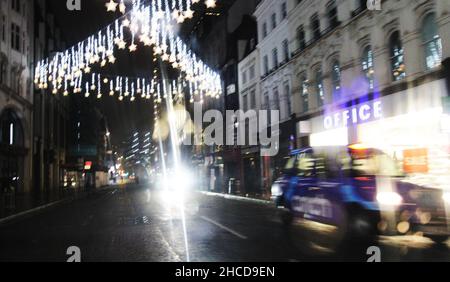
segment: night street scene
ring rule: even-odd
[[[163,262],[188,263],[236,263],[241,266],[232,270],[180,269],[176,277],[275,277],[277,268],[249,266],[256,263],[351,262],[450,262],[450,0],[64,0],[0,0],[0,262]]]

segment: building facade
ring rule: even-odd
[[[34,103],[33,110],[33,145],[34,149],[33,156],[33,198],[36,205],[59,199],[64,196],[65,191],[64,184],[64,176],[65,178],[64,166],[66,162],[68,146],[67,141],[68,130],[67,130],[69,114],[69,100],[61,95],[54,95],[47,89],[35,89],[33,93],[33,99]],[[55,19],[53,8],[48,1],[42,0],[21,2],[34,2],[34,33],[33,64],[36,65],[39,61],[52,56],[56,53],[65,49],[65,42],[62,37],[62,33]]]
[[[265,0],[260,3],[255,12],[260,40],[258,45],[261,68],[260,93],[263,108],[280,110],[281,125],[280,140],[280,152],[282,158],[285,139],[282,123],[290,118],[293,127],[287,127],[288,136],[297,147],[346,145],[358,142],[386,150],[404,166],[411,168],[407,163],[426,159],[428,174],[441,181],[449,172],[449,146],[448,71],[447,67],[450,54],[450,1],[381,1],[381,11],[367,7],[367,1],[352,0],[334,1],[303,0],[299,1],[277,1]],[[284,87],[291,102],[282,96]],[[272,165],[272,171],[277,168]]]
[[[14,209],[15,201],[10,199],[25,198],[31,190],[33,145],[32,136],[33,119],[32,114],[33,101],[32,88],[33,12],[33,1],[1,0],[0,5],[0,176],[1,180],[0,195],[0,216],[8,208]]]

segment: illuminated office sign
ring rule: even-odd
[[[361,104],[329,115],[326,115],[324,119],[324,126],[326,130],[344,127],[361,123],[382,118],[382,105],[381,101],[376,101],[374,102]]]

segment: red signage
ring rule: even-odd
[[[414,173],[428,173],[429,171],[428,158],[428,149],[423,148],[421,149],[414,149],[406,150],[403,152],[404,158],[404,172],[409,174]]]
[[[86,161],[84,167],[85,170],[90,170],[92,167],[92,162],[90,161]]]

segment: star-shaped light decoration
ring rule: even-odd
[[[91,72],[91,68],[88,66],[84,68],[84,72],[86,73],[90,73]]]
[[[186,19],[192,19],[194,15],[194,11],[189,8],[185,11],[184,16]]]
[[[112,55],[108,57],[108,61],[112,64],[114,64],[116,60],[116,58]]]
[[[169,55],[165,53],[165,54],[162,55],[161,58],[163,61],[168,61],[169,59]]]
[[[216,6],[216,0],[205,0],[205,4],[207,8],[215,8]]]
[[[175,20],[177,20],[179,16],[179,11],[176,9],[174,9],[172,13],[172,18]]]
[[[122,0],[120,4],[119,5],[119,11],[123,14],[125,14],[126,10],[126,6],[123,2],[123,0]]]
[[[118,44],[118,48],[121,49],[125,49],[126,47],[126,42],[123,40],[121,40]]]
[[[110,12],[115,12],[117,8],[118,4],[119,3],[117,3],[112,0],[109,1],[111,2],[106,3],[107,11]]]
[[[129,51],[132,52],[136,51],[137,49],[137,45],[133,43],[133,45],[132,43],[129,47]]]
[[[130,21],[130,20],[126,18],[126,20],[125,18],[122,22],[122,25],[125,27],[129,27],[131,22]]]
[[[185,20],[185,19],[184,15],[180,14],[177,19],[177,23],[180,24],[184,22]]]

